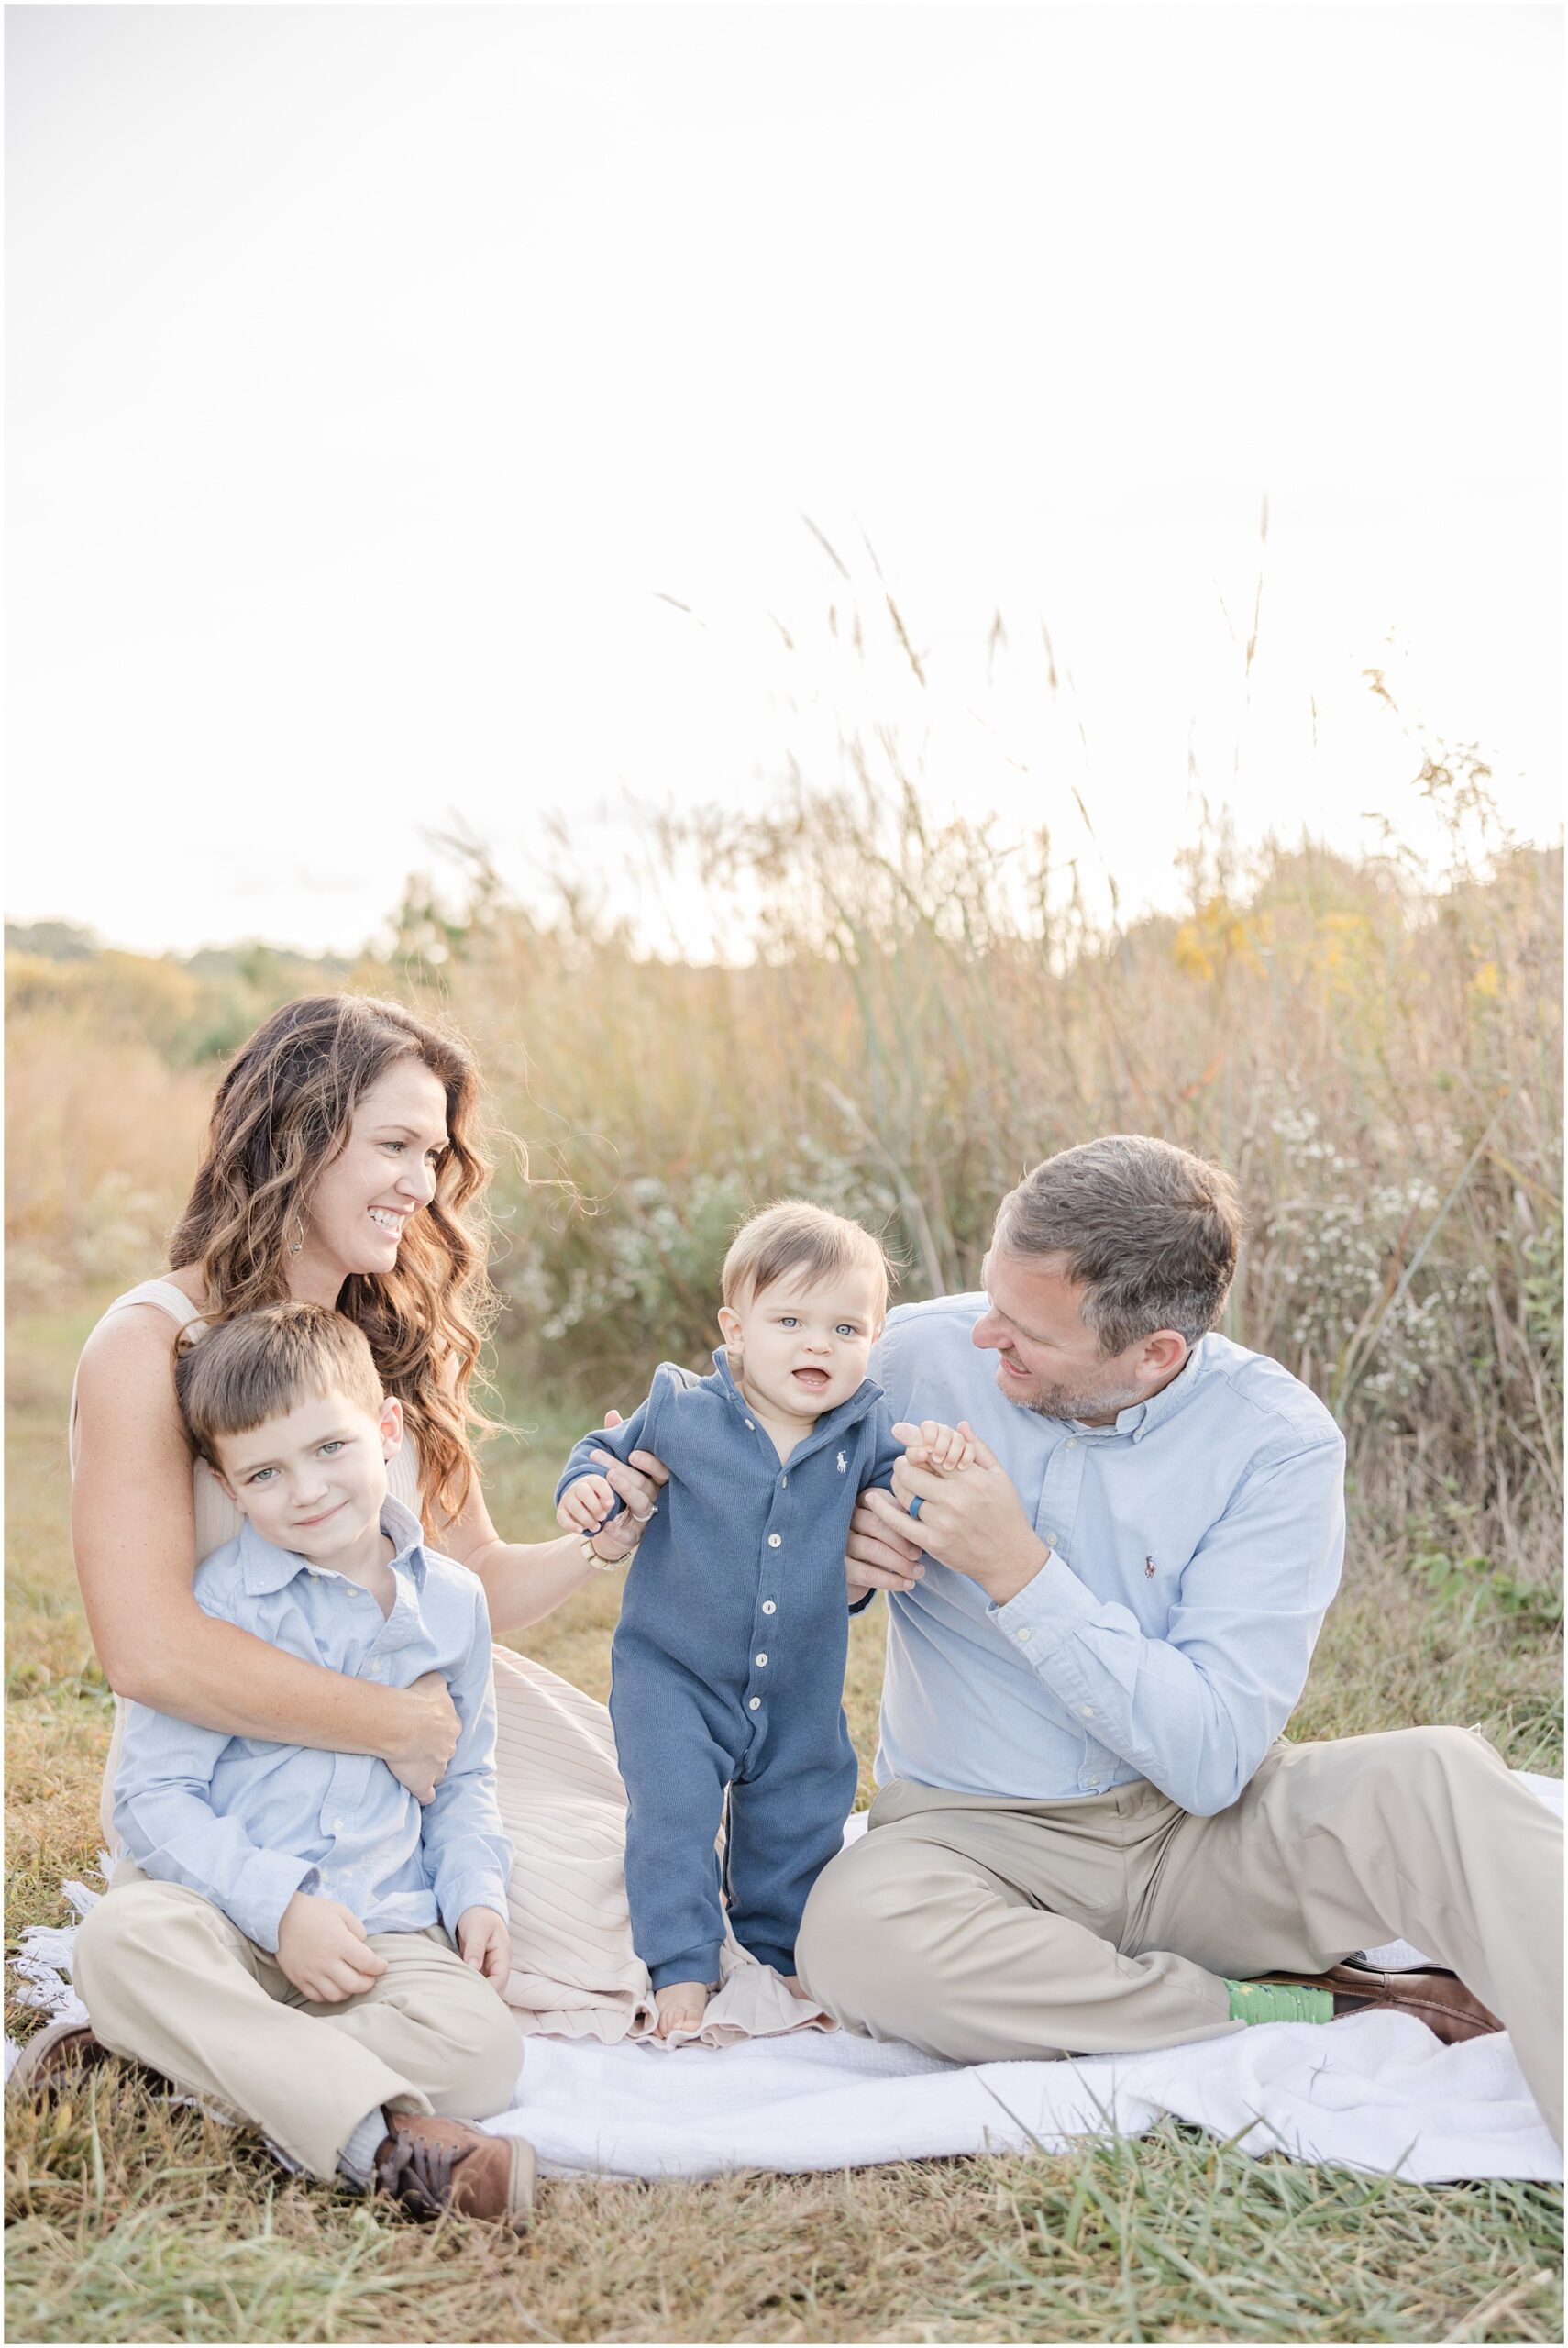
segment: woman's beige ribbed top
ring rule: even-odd
[[[195,1553],[192,1569],[226,1542],[237,1536],[243,1519],[206,1461],[197,1459],[193,1467],[195,1521]],[[202,1324],[200,1311],[174,1282],[156,1278],[140,1284],[110,1302],[99,1323],[128,1306],[148,1304],[164,1312],[184,1329]],[[406,1441],[388,1466],[388,1491],[418,1516],[418,1456],[412,1442]],[[73,1379],[69,1434],[70,1466],[73,1477],[77,1459],[76,1387]]]

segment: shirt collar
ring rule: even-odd
[[[263,1538],[248,1517],[243,1522],[239,1537],[239,1556],[246,1591],[251,1595],[267,1594],[283,1589],[301,1572],[316,1571],[302,1555],[285,1550]],[[380,1520],[381,1531],[393,1543],[394,1554],[391,1563],[394,1572],[419,1582],[424,1573],[423,1529],[410,1510],[389,1493],[382,1504]]]
[[[1200,1375],[1200,1364],[1206,1341],[1201,1339],[1190,1351],[1182,1368],[1167,1384],[1150,1398],[1119,1411],[1112,1427],[1084,1431],[1104,1438],[1123,1434],[1138,1441],[1181,1409],[1192,1398]]]
[[[875,1379],[867,1378],[841,1403],[818,1418],[812,1434],[802,1439],[800,1448],[858,1421],[884,1391]],[[728,1362],[726,1349],[721,1346],[712,1353],[716,1373],[733,1401],[744,1415],[751,1409],[735,1380]]]

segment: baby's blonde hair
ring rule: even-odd
[[[886,1316],[889,1282],[896,1274],[882,1241],[856,1222],[802,1200],[785,1200],[757,1213],[740,1226],[726,1255],[722,1275],[723,1301],[727,1307],[765,1291],[791,1274],[812,1283],[853,1269],[871,1270],[881,1280],[878,1320]]]

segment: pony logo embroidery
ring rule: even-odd
[[[1146,1556],[1144,1563],[1144,1572],[1145,1578],[1154,1578],[1156,1571],[1155,1562],[1152,1556]]]
[[[844,1474],[847,1472],[847,1462],[845,1454],[843,1450],[839,1450],[836,1456],[837,1473]]]

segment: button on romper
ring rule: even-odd
[[[630,1569],[613,1650],[612,1716],[628,1800],[626,1879],[635,1945],[657,1989],[680,1980],[717,1981],[724,1925],[715,1841],[729,1797],[723,1884],[734,1938],[756,1957],[789,1976],[804,1899],[822,1867],[837,1853],[856,1786],[856,1765],[840,1700],[848,1644],[844,1550],[857,1495],[870,1484],[888,1488],[900,1450],[881,1389],[871,1379],[819,1421],[785,1463],[735,1385],[722,1347],[709,1377],[661,1363],[646,1402],[619,1428],[595,1430],[575,1446],[556,1492],[599,1469],[591,1453],[651,1450],[668,1468],[670,1479]]]

